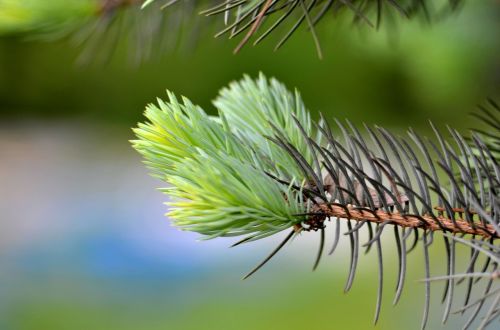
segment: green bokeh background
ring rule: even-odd
[[[28,39],[24,34],[6,35],[0,38],[0,201],[1,214],[0,248],[0,328],[11,330],[114,329],[372,329],[377,272],[372,253],[362,259],[353,290],[347,295],[342,293],[348,265],[348,248],[342,244],[339,254],[326,258],[317,273],[310,272],[318,238],[313,234],[303,235],[259,274],[246,282],[239,278],[280,240],[278,236],[237,249],[227,249],[230,239],[198,243],[196,236],[171,229],[164,217],[163,195],[153,189],[162,183],[149,178],[138,157],[128,145],[132,126],[141,119],[145,104],[165,95],[165,88],[189,97],[208,111],[214,111],[210,103],[221,87],[246,73],[255,76],[261,71],[299,89],[314,117],[321,111],[329,118],[347,118],[356,124],[375,123],[398,131],[412,126],[425,133],[430,119],[442,127],[446,124],[464,130],[476,124],[468,114],[488,97],[500,97],[500,25],[498,4],[494,1],[467,3],[460,12],[431,25],[418,20],[378,31],[352,25],[348,19],[341,17],[319,28],[325,59],[318,60],[310,34],[300,30],[281,51],[272,52],[272,41],[258,47],[247,47],[237,56],[231,55],[236,42],[211,38],[211,29],[201,32],[194,45],[159,54],[139,65],[130,62],[127,55],[133,47],[121,45],[106,63],[96,58],[82,65],[74,62],[82,50],[66,40],[50,42]],[[386,272],[383,311],[377,329],[419,329],[423,297],[423,285],[415,281],[423,277],[421,250],[410,254],[406,290],[400,305],[391,307],[397,264],[392,240],[387,236],[384,259]],[[440,328],[440,285],[435,286],[430,329]],[[441,245],[433,247],[433,274],[444,274]],[[457,315],[443,328],[456,330],[461,320]]]

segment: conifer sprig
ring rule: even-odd
[[[437,0],[392,0],[388,1],[376,0],[342,0],[338,1],[330,0],[321,1],[311,0],[220,0],[201,2],[207,8],[201,11],[202,16],[223,16],[224,26],[215,37],[226,36],[231,39],[242,35],[241,40],[235,49],[235,53],[239,52],[243,47],[253,39],[253,45],[257,45],[276,31],[282,29],[281,37],[275,46],[275,50],[282,47],[296,31],[303,27],[311,33],[320,59],[322,54],[319,38],[316,32],[316,26],[331,14],[336,15],[343,12],[348,12],[352,15],[354,23],[362,23],[374,28],[379,28],[384,17],[393,18],[394,14],[398,15],[406,19],[410,19],[420,16],[429,21],[436,17],[459,8],[463,0],[435,1]],[[166,0],[161,8],[166,9],[188,0]],[[158,0],[146,0],[143,5],[144,8],[153,3],[162,2]]]
[[[320,231],[319,249],[313,267],[317,267],[323,254],[327,222],[334,221],[333,244],[328,251],[331,255],[336,249],[341,236],[340,225],[344,221],[349,229],[343,234],[349,237],[351,257],[345,291],[349,291],[354,282],[360,253],[375,248],[379,269],[379,286],[375,316],[378,321],[382,298],[383,269],[382,234],[392,228],[399,263],[394,303],[398,302],[405,286],[407,255],[420,244],[424,252],[425,302],[422,328],[426,327],[430,306],[430,282],[445,280],[443,323],[453,312],[457,284],[465,283],[465,299],[460,312],[471,311],[464,328],[471,326],[487,303],[493,300],[481,322],[483,328],[499,315],[498,309],[500,212],[498,193],[500,186],[500,171],[494,142],[484,140],[498,135],[497,126],[500,111],[492,101],[491,108],[480,115],[494,130],[472,132],[466,136],[448,126],[446,136],[432,124],[433,138],[423,137],[411,129],[405,136],[397,136],[380,127],[365,127],[364,134],[349,122],[336,121],[336,130],[325,119],[314,124],[298,93],[292,93],[274,79],[269,80],[262,75],[255,81],[247,77],[223,90],[214,103],[219,112],[218,117],[211,117],[186,99],[181,103],[170,93],[168,102],[159,101],[159,106],[149,105],[145,114],[149,121],[135,129],[138,139],[133,141],[134,147],[142,153],[154,174],[170,184],[164,191],[172,197],[169,215],[180,228],[198,232],[209,238],[224,236],[244,236],[236,245],[259,239],[289,229],[289,234],[268,257],[248,274],[245,278],[257,271],[295,236],[303,232]],[[436,232],[441,237],[446,255],[446,276],[431,277],[429,248],[435,241]],[[463,273],[458,271],[457,244],[470,246],[469,264]],[[368,241],[363,243],[359,236],[364,227],[368,232]],[[474,301],[477,290],[484,290],[479,300]]]
[[[459,8],[463,0],[269,0],[92,0],[27,0],[23,1],[11,0],[1,0],[0,5],[0,34],[26,35],[32,38],[47,39],[51,40],[67,38],[83,50],[79,61],[87,61],[90,57],[103,61],[108,60],[118,45],[129,44],[129,56],[137,62],[149,57],[154,53],[159,54],[176,48],[190,45],[199,38],[200,23],[209,27],[215,21],[218,31],[215,36],[241,39],[234,51],[239,51],[247,44],[257,45],[272,35],[278,36],[275,50],[280,48],[298,31],[302,29],[310,32],[319,56],[323,56],[320,44],[321,37],[316,31],[317,25],[331,18],[337,19],[339,15],[352,17],[354,22],[378,28],[385,19],[394,22],[395,15],[405,20],[419,17],[431,21]]]

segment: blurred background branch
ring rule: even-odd
[[[65,37],[69,37],[78,44],[89,43],[92,52],[96,52],[95,42],[99,44],[99,48],[106,46],[109,52],[113,52],[117,40],[127,38],[129,34],[137,34],[132,45],[135,55],[136,62],[150,55],[153,47],[159,54],[165,51],[159,42],[162,38],[176,39],[187,30],[191,36],[181,36],[197,41],[199,32],[194,23],[199,15],[206,16],[202,21],[204,27],[216,24],[210,29],[217,30],[216,37],[226,36],[230,39],[241,39],[235,49],[236,53],[251,40],[254,46],[270,36],[278,35],[274,50],[280,49],[300,28],[310,32],[319,56],[322,57],[320,38],[316,32],[319,23],[328,23],[328,29],[333,28],[329,23],[337,20],[350,19],[352,23],[378,29],[384,21],[390,30],[397,29],[399,23],[413,19],[428,23],[440,20],[452,12],[462,7],[463,0],[393,0],[389,1],[375,0],[310,1],[296,0],[243,0],[211,1],[176,0],[172,1],[110,0],[84,0],[54,1],[32,0],[25,1],[3,0],[0,3],[0,35],[24,35],[30,38],[48,39],[52,40]],[[187,26],[180,22],[189,22]]]

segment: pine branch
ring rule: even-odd
[[[268,257],[248,274],[247,278],[263,266],[295,236],[302,232],[320,231],[319,249],[314,262],[314,269],[319,265],[325,246],[325,229],[329,221],[335,221],[334,242],[329,254],[336,250],[340,237],[340,226],[343,221],[347,224],[351,258],[345,291],[349,291],[355,279],[360,250],[375,247],[379,271],[379,285],[375,316],[378,321],[383,293],[382,236],[387,228],[392,227],[399,263],[394,304],[399,301],[405,285],[407,254],[419,245],[423,248],[426,300],[421,328],[426,327],[430,306],[430,281],[445,280],[443,323],[451,316],[456,286],[465,281],[466,291],[463,308],[473,311],[464,328],[471,326],[487,302],[486,298],[471,304],[472,291],[477,291],[478,281],[487,281],[482,297],[493,296],[494,303],[486,313],[481,326],[485,326],[498,316],[495,293],[499,284],[498,278],[500,221],[500,169],[497,158],[484,139],[491,135],[498,136],[497,128],[486,134],[472,132],[469,139],[450,127],[447,138],[433,125],[434,139],[423,137],[410,129],[405,137],[395,135],[380,127],[367,127],[365,136],[352,123],[336,121],[338,132],[333,130],[324,118],[314,124],[298,93],[292,93],[274,79],[268,80],[262,74],[256,81],[247,77],[222,90],[214,104],[219,111],[219,117],[211,117],[186,99],[181,103],[169,92],[169,102],[159,102],[159,107],[150,104],[145,114],[149,121],[134,130],[138,138],[133,143],[155,175],[171,185],[163,191],[171,196],[169,216],[178,227],[203,234],[207,238],[230,236],[244,236],[234,246],[257,240],[288,229],[289,234]],[[445,276],[431,278],[429,248],[435,241],[435,233],[441,233],[446,254],[447,272]],[[471,253],[464,274],[457,271],[457,244],[469,246]],[[486,111],[483,117],[490,123],[497,123],[499,112]],[[368,229],[369,240],[361,246],[360,231]]]
[[[460,8],[463,0],[440,1],[436,0],[237,0],[165,0],[161,1],[125,0],[30,0],[26,1],[6,0],[0,2],[0,34],[26,35],[32,38],[51,40],[67,38],[83,49],[80,61],[101,57],[106,62],[120,41],[131,39],[129,50],[136,63],[149,57],[154,51],[159,54],[174,49],[177,45],[181,34],[185,45],[198,40],[200,27],[204,28],[214,22],[219,22],[223,27],[216,33],[216,37],[225,36],[231,39],[243,36],[235,49],[237,53],[247,44],[257,45],[272,35],[280,35],[274,50],[280,49],[300,28],[310,32],[320,59],[322,55],[320,37],[316,31],[317,26],[328,18],[336,20],[338,16],[352,16],[354,23],[379,28],[385,17],[392,19],[395,14],[405,20],[420,18],[430,21],[437,19]]]
[[[199,2],[209,7],[200,13],[206,16],[223,16],[225,27],[217,33],[216,37],[226,35],[230,39],[235,37],[244,32],[247,32],[234,51],[238,52],[254,37],[253,45],[257,45],[274,32],[283,27],[288,30],[276,44],[275,50],[281,48],[298,29],[305,24],[307,29],[313,37],[319,57],[323,57],[316,30],[317,25],[330,14],[336,15],[346,12],[352,15],[354,23],[363,23],[371,27],[379,28],[384,17],[396,13],[404,19],[413,19],[420,16],[429,22],[434,18],[456,10],[461,7],[463,0],[452,0],[444,3],[434,0],[341,0],[337,1],[327,0],[323,1],[313,0],[308,1],[304,0],[215,0]],[[181,2],[190,0],[168,0],[162,8],[169,8]],[[143,7],[162,1],[154,0],[146,0]],[[259,35],[258,28],[262,25],[267,26]]]

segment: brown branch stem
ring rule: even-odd
[[[463,219],[455,219],[455,221],[440,215],[435,216],[425,215],[420,216],[421,220],[417,216],[405,215],[395,212],[389,213],[382,210],[370,211],[362,210],[350,205],[342,207],[343,206],[328,204],[320,204],[312,206],[311,214],[315,214],[309,220],[316,223],[321,214],[323,215],[323,221],[327,217],[331,217],[342,218],[360,221],[368,221],[374,223],[383,223],[389,221],[401,227],[412,228],[419,228],[434,231],[443,231],[454,233],[463,233],[486,237],[487,238],[497,238],[499,237],[492,225],[488,225],[484,226],[475,222],[474,225]]]
[[[258,29],[267,11],[271,5],[272,4],[272,0],[267,0],[264,4],[261,10],[258,14],[255,20],[250,29],[242,40],[234,50],[233,53],[236,54],[240,51],[243,46],[248,42],[251,37]]]

